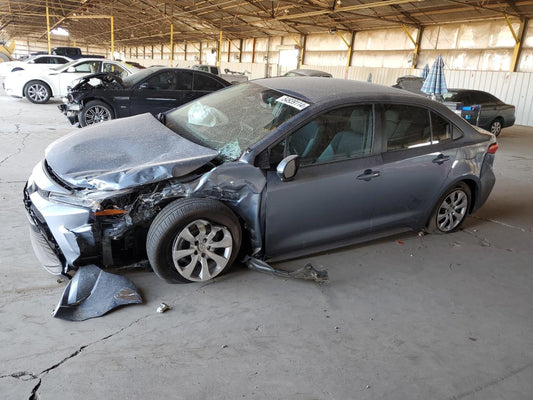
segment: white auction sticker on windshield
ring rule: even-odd
[[[301,111],[302,110],[309,106],[309,104],[307,103],[292,97],[285,95],[275,100],[277,101],[276,102],[282,103],[288,105]]]

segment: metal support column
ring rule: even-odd
[[[50,31],[50,27],[49,14],[49,10],[48,3],[47,1],[46,11],[47,29],[47,34],[48,50],[48,54],[51,54],[51,48]]]
[[[419,48],[423,30],[423,27],[418,27],[417,35],[416,39],[414,38],[413,37],[406,25],[402,24],[402,27],[407,35],[414,46],[413,55],[413,60],[411,66],[411,74],[414,68],[416,68],[419,51]]]
[[[114,18],[112,15],[110,18],[111,37],[111,59],[114,60]]]
[[[173,28],[173,24],[171,24],[170,28],[170,53],[169,66],[171,67],[173,66],[174,52],[173,33],[174,35]]]
[[[219,33],[218,49],[217,54],[217,66],[221,67],[221,57],[222,47],[223,33],[221,30]]]
[[[301,69],[304,64],[306,52],[306,47],[307,35],[303,35],[302,42],[300,49],[300,54],[299,67],[297,68]]]
[[[517,72],[518,62],[522,48],[522,44],[525,34],[527,24],[528,26],[529,19],[525,18],[520,21],[520,25],[518,33],[515,32],[511,22],[507,14],[504,14],[506,21],[515,41],[515,44],[511,61],[510,72]]]
[[[256,39],[254,36],[253,40],[252,51],[252,63],[255,63],[255,57],[256,53],[255,55],[256,49]]]

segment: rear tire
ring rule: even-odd
[[[490,126],[490,132],[497,136],[500,134],[503,127],[503,120],[500,118],[498,118],[493,121],[492,122]]]
[[[47,103],[51,96],[52,92],[49,86],[44,82],[37,80],[32,80],[25,85],[24,90],[24,94],[27,99],[31,102],[37,104],[42,104]]]
[[[111,107],[103,102],[97,100],[93,100],[86,103],[79,115],[79,122],[82,127],[114,119],[114,113]]]
[[[470,209],[471,197],[471,192],[469,187],[463,182],[459,182],[448,189],[445,193],[439,200],[435,209],[428,223],[428,231],[431,233],[450,233],[456,231],[464,221]]]
[[[183,283],[207,281],[227,271],[231,266],[239,252],[242,232],[238,219],[228,207],[216,200],[197,198],[177,199],[165,207],[156,217],[149,228],[146,247],[149,261],[155,273],[161,278],[170,283]]]

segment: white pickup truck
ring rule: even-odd
[[[223,70],[226,73],[221,73],[220,67],[212,65],[197,64],[192,66],[192,69],[211,73],[219,76],[224,79],[233,84],[241,83],[247,81],[249,77],[245,76],[246,72],[241,72],[231,71],[228,69]]]

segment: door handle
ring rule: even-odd
[[[357,177],[358,180],[370,181],[372,179],[380,176],[380,172],[378,171],[373,171],[372,169],[368,169],[364,171],[364,173],[358,176]]]
[[[434,159],[431,161],[434,163],[441,165],[446,161],[447,161],[451,158],[449,156],[445,156],[441,153]]]

